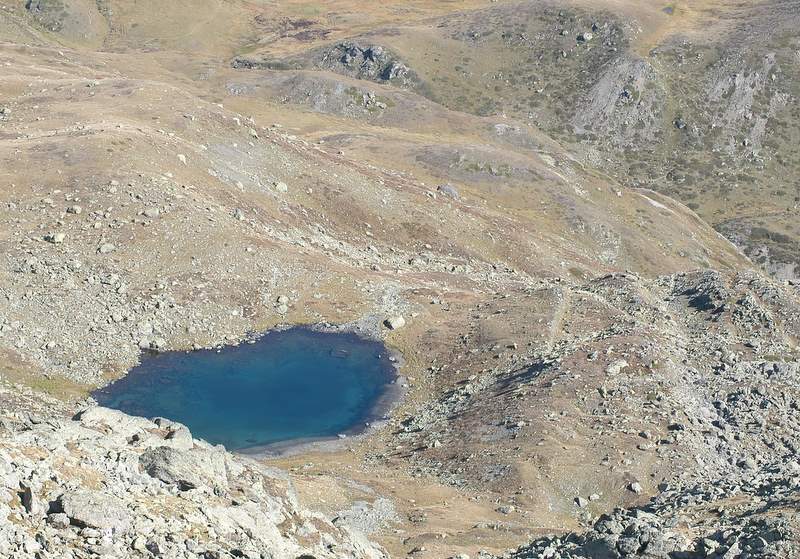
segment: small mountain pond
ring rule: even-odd
[[[214,444],[222,444],[229,450],[248,451],[290,441],[316,440],[356,433],[385,412],[395,377],[395,367],[389,352],[382,343],[365,339],[351,333],[332,333],[297,327],[286,330],[270,332],[251,342],[219,349],[160,353],[147,356],[125,376],[92,394],[100,405],[143,417],[162,417],[183,423],[198,437]]]

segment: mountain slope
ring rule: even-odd
[[[794,277],[796,226],[793,197],[796,66],[792,3],[659,5],[595,1],[558,5],[529,2],[243,2],[39,1],[12,4],[0,12],[0,377],[3,401],[0,465],[9,475],[0,500],[10,552],[24,558],[70,548],[76,558],[93,551],[144,558],[159,553],[253,556],[449,557],[460,553],[526,556],[664,556],[669,553],[776,556],[796,551],[797,372],[800,295]],[[96,410],[77,417],[90,390],[124,374],[144,352],[221,346],[275,326],[325,323],[383,340],[403,354],[401,402],[365,435],[252,462],[192,440],[181,428]],[[155,517],[154,538],[112,537],[68,504],[88,492],[135,525]],[[183,441],[176,461],[203,478],[191,489],[149,472],[175,436]],[[382,322],[400,314],[405,327],[390,331]],[[252,482],[265,489],[253,498],[244,487]],[[202,473],[196,461],[226,466]]]

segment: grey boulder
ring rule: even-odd
[[[224,454],[215,450],[195,449],[182,449],[165,446],[161,446],[146,450],[139,458],[140,467],[149,475],[165,483],[177,485],[180,490],[187,490],[197,488],[204,485],[212,487],[219,486],[226,486],[227,477]]]
[[[62,512],[68,516],[71,523],[78,526],[104,530],[109,529],[119,533],[125,532],[130,528],[131,520],[130,514],[123,504],[121,500],[109,494],[91,490],[77,490],[61,495],[58,501]]]

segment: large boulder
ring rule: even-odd
[[[100,529],[110,529],[118,533],[126,532],[131,526],[131,516],[120,499],[110,494],[91,490],[82,489],[65,493],[58,499],[59,509],[69,517],[71,523],[78,526]]]
[[[128,415],[120,411],[98,406],[94,406],[83,410],[76,414],[73,419],[78,420],[83,426],[125,438],[141,433],[148,429],[155,429],[155,425],[147,419]]]
[[[120,411],[99,406],[95,406],[84,409],[73,417],[84,427],[102,432],[115,438],[120,443],[124,441],[133,446],[142,448],[164,446],[186,449],[192,448],[194,444],[190,430],[182,424],[162,418],[156,418],[152,421],[142,417],[132,416]]]
[[[215,450],[195,449],[180,449],[167,446],[161,446],[146,450],[140,457],[139,461],[141,468],[152,477],[169,484],[176,484],[180,490],[187,490],[203,486],[227,488],[228,484],[224,453]]]
[[[406,325],[406,321],[402,315],[398,315],[387,318],[384,322],[384,325],[391,330],[398,330]]]

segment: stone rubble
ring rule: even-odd
[[[300,508],[288,477],[284,473],[192,438],[185,426],[164,420],[150,421],[100,407],[89,407],[71,419],[4,413],[0,429],[0,557],[19,559],[64,559],[115,558],[220,559],[224,557],[291,559],[300,557],[370,559],[386,559],[386,553],[346,525],[335,525],[321,515]]]
[[[740,559],[751,558],[789,559],[800,555],[800,525],[796,516],[800,503],[800,462],[776,463],[760,468],[757,473],[735,481],[724,479],[697,485],[667,487],[646,505],[630,509],[617,509],[603,516],[586,532],[539,538],[516,551],[505,555],[503,559],[570,559],[575,558],[618,559],[636,557],[651,559],[694,558]]]

